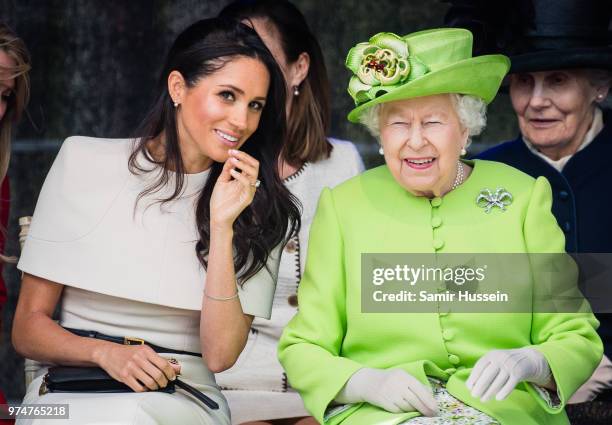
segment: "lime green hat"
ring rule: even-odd
[[[379,33],[370,38],[368,42],[359,43],[350,50],[346,59],[346,67],[354,73],[349,83],[348,91],[357,106],[347,115],[350,122],[358,122],[360,114],[366,109],[381,103],[443,93],[456,93],[476,96],[489,103],[493,100],[510,66],[510,60],[504,55],[488,55],[472,57],[472,34],[469,30],[454,28],[445,28],[421,31],[400,37],[392,33]]]

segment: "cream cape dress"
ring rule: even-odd
[[[135,203],[137,196],[158,175],[156,171],[140,176],[128,171],[128,160],[134,141],[127,139],[101,139],[73,137],[65,141],[44,183],[18,267],[22,271],[65,285],[60,308],[60,325],[101,332],[109,335],[138,337],[161,346],[179,350],[200,352],[199,320],[206,273],[196,258],[195,247],[198,237],[195,221],[195,207],[198,195],[208,176],[208,171],[186,176],[184,191],[178,199],[164,205],[154,202],[171,192],[172,179],[164,189]],[[116,424],[229,424],[229,409],[215,382],[214,377],[200,357],[170,354],[182,364],[182,378],[218,401],[221,407],[216,411],[206,410],[182,391],[173,394],[157,393],[87,394],[37,394],[46,367],[41,367],[38,378],[29,385],[24,403],[69,403],[70,421],[53,420],[55,424],[111,423]],[[278,265],[279,247],[271,255],[267,266],[238,290],[244,313],[270,318]],[[38,424],[38,420],[22,420],[19,424]],[[140,158],[139,164],[151,167]]]

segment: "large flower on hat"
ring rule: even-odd
[[[386,32],[377,34],[370,38],[368,42],[359,43],[350,50],[347,56],[345,64],[354,74],[349,82],[348,91],[355,103],[359,105],[396,89],[406,83],[427,73],[429,68],[415,56],[410,54],[407,42],[395,34]]]

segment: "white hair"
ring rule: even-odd
[[[450,94],[453,106],[458,116],[461,126],[468,130],[468,138],[467,145],[471,144],[471,137],[479,135],[486,126],[486,103],[481,99],[475,96],[452,93]],[[360,123],[366,126],[370,133],[376,138],[380,138],[380,113],[382,104],[377,104],[363,111],[359,118]]]
[[[612,86],[612,71],[601,69],[583,69],[583,75],[589,80],[590,84],[594,87],[608,87],[608,88]]]
[[[602,88],[607,91],[606,97],[601,102],[601,106],[606,107],[612,107],[612,71],[608,70],[600,69],[583,69],[583,74],[587,79],[592,87],[598,89]]]

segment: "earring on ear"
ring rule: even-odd
[[[602,101],[604,97],[604,95],[600,93],[600,95],[599,93],[596,97],[598,101]]]
[[[467,153],[467,151],[464,146],[461,150],[461,156],[465,156]]]
[[[293,95],[295,96],[299,96],[300,93],[299,88],[297,85],[295,86],[293,86]]]
[[[174,107],[176,108],[180,105],[179,104],[178,102],[173,102]]]
[[[380,146],[378,152],[380,155],[384,155],[384,150],[382,146]]]

